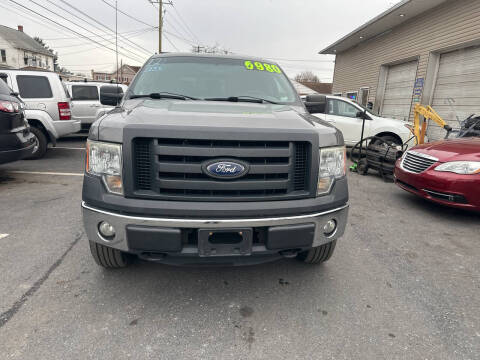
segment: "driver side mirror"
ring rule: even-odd
[[[314,94],[316,95],[310,95],[306,96],[305,102],[305,106],[309,112],[310,114],[325,113],[326,103],[326,96],[324,95]]]
[[[115,106],[117,106],[121,101],[123,97],[123,94],[107,93],[102,93],[100,97],[100,101],[102,105]]]
[[[359,118],[363,120],[363,119],[366,120],[371,120],[370,116],[367,114],[366,110],[362,110],[364,111],[358,111],[356,114],[356,118]]]

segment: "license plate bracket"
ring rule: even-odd
[[[199,256],[203,257],[226,256],[246,256],[251,254],[252,248],[252,242],[253,232],[252,228],[231,228],[227,229],[198,229],[198,250]]]

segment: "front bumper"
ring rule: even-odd
[[[397,162],[394,174],[395,178],[395,182],[398,186],[407,191],[430,201],[444,205],[463,209],[480,211],[480,174],[470,175],[461,175],[452,173],[435,171],[433,167],[419,174],[408,172],[401,168],[400,160]]]
[[[81,121],[79,120],[59,120],[53,122],[58,137],[62,137],[71,134],[79,132],[81,129]]]
[[[294,249],[299,251],[322,245],[337,239],[343,235],[346,225],[348,213],[348,204],[329,210],[308,214],[293,216],[263,217],[247,218],[210,218],[206,219],[186,218],[148,217],[126,215],[93,207],[82,201],[83,219],[87,237],[92,241],[123,251],[137,254],[151,260],[150,252],[161,253],[155,260],[166,263],[192,263],[229,262],[233,263],[242,262],[245,256],[228,256],[229,260],[225,262],[225,257],[216,257],[212,256],[200,257],[199,249],[194,240],[189,242],[186,236],[179,249],[172,251],[162,251],[145,249],[140,252],[130,246],[132,239],[128,239],[127,228],[138,227],[153,230],[165,230],[167,235],[169,230],[178,231],[184,233],[195,234],[202,229],[225,230],[232,229],[252,229],[255,234],[260,233],[267,234],[272,233],[268,230],[281,230],[285,228],[290,231],[287,238],[283,238],[282,247],[269,248],[268,239],[262,238],[252,244],[250,256],[251,262],[262,262],[282,257],[282,252]],[[300,225],[311,226],[314,230],[309,244],[302,243],[295,233],[295,229],[300,229]],[[112,239],[106,239],[99,234],[98,226],[103,220],[114,226],[116,234]],[[335,220],[337,226],[335,231],[328,236],[323,233],[324,224],[331,219]],[[158,244],[160,248],[162,239],[158,238]],[[297,234],[305,234],[301,230]]]

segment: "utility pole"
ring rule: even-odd
[[[162,7],[163,3],[162,0],[161,0],[158,2],[159,12],[159,54],[163,53],[162,52],[162,34],[163,20]]]
[[[172,1],[167,1],[165,2],[161,0],[150,0],[151,5],[152,4],[156,4],[158,5],[159,17],[159,24],[158,28],[159,32],[159,39],[158,44],[159,54],[162,53],[162,40],[163,20],[163,5],[173,5]]]

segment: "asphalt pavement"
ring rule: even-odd
[[[378,177],[349,174],[350,198],[350,216],[345,236],[338,243],[334,255],[326,264],[314,267],[290,260],[249,267],[178,267],[139,262],[126,269],[112,271],[99,268],[91,257],[82,224],[80,207],[85,137],[71,137],[61,141],[41,160],[0,165],[0,359],[376,359],[480,359],[480,215],[437,206],[415,197]]]

